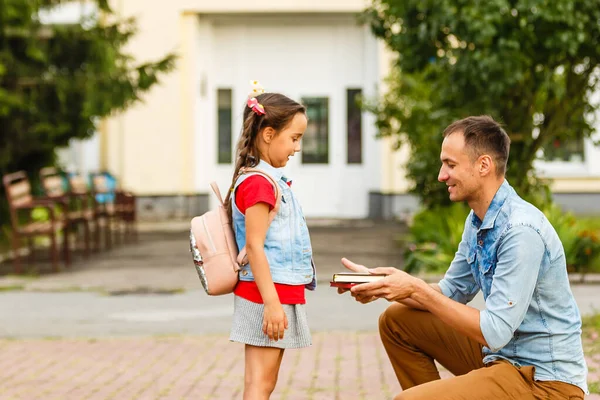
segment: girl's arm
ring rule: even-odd
[[[246,220],[246,250],[252,273],[253,274],[264,303],[279,302],[278,296],[274,286],[270,272],[270,268],[264,250],[264,244],[268,227],[268,222],[269,206],[265,203],[260,202],[247,209],[245,214]]]
[[[271,339],[276,341],[284,338],[284,330],[288,328],[288,321],[280,301],[273,282],[267,258],[264,249],[264,244],[269,224],[268,216],[269,212],[269,206],[265,203],[260,202],[248,208],[245,213],[246,221],[246,247],[248,259],[256,283],[264,303],[263,327],[263,331]]]

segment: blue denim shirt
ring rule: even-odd
[[[297,285],[306,285],[309,290],[313,290],[316,286],[315,270],[312,255],[312,248],[308,228],[301,207],[288,184],[288,179],[284,176],[282,171],[261,160],[256,168],[265,171],[278,183],[281,193],[280,207],[277,214],[271,223],[267,232],[264,244],[264,249],[270,268],[271,275],[274,283]],[[246,232],[245,215],[236,207],[234,190],[232,197],[232,212],[233,226],[236,242],[240,250],[246,243]],[[250,265],[246,264],[239,272],[239,279],[243,281],[253,281],[254,279]],[[239,177],[234,185],[235,189],[246,179],[257,173],[248,173]]]
[[[587,393],[587,369],[584,357],[581,338],[581,317],[569,284],[563,246],[555,230],[542,212],[519,197],[505,180],[497,192],[482,221],[471,211],[466,221],[461,243],[445,276],[439,284],[444,295],[464,304],[472,300],[478,291],[482,290],[486,306],[480,314],[480,328],[489,347],[483,347],[483,362],[488,363],[497,359],[505,359],[517,366],[535,366],[535,380],[546,381],[561,381],[576,385]]]

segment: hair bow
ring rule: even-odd
[[[265,114],[265,110],[262,104],[260,104],[256,98],[253,97],[248,99],[247,104],[249,108],[257,114],[259,115],[263,115]]]

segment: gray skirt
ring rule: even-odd
[[[285,332],[284,339],[276,341],[270,340],[266,334],[262,332],[264,304],[255,303],[238,296],[234,294],[234,309],[233,322],[230,334],[230,341],[237,342],[260,347],[270,347],[286,349],[309,347],[312,343],[311,336],[307,320],[305,304],[288,305],[286,304],[282,305],[288,320],[288,328]]]

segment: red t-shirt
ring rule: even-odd
[[[237,187],[236,191],[235,200],[237,207],[244,215],[247,209],[258,203],[262,202],[268,204],[271,211],[275,206],[276,202],[272,184],[264,177],[260,175],[254,175],[249,177]],[[304,285],[290,285],[275,283],[275,288],[282,304],[305,304],[305,289]],[[239,281],[234,291],[235,294],[247,300],[261,304],[263,303],[262,297],[255,281]],[[290,181],[287,185],[291,185]]]

